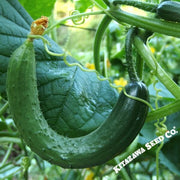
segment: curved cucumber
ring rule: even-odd
[[[111,159],[123,151],[136,137],[143,125],[149,108],[145,104],[127,97],[123,92],[120,95],[117,103],[114,107],[109,117],[104,122],[104,123],[95,130],[89,134],[81,137],[73,138],[65,137],[58,134],[49,127],[43,116],[40,108],[36,81],[34,49],[33,48],[33,42],[27,40],[24,44],[17,49],[12,55],[8,69],[7,86],[7,91],[11,113],[12,113],[14,121],[22,137],[30,148],[42,158],[52,163],[65,168],[84,168],[102,164]],[[147,101],[148,97],[148,92],[145,85],[141,82],[133,82],[126,86],[126,91],[129,95],[141,98]]]

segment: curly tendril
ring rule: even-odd
[[[72,21],[75,25],[79,25],[84,24],[85,20],[86,17],[82,16],[81,17],[77,17],[72,19]],[[73,15],[75,15],[79,14],[81,13],[77,10],[74,10],[70,12],[71,17]]]
[[[165,123],[167,118],[166,119],[166,115],[161,122],[158,118],[157,121],[158,122],[154,123],[154,125],[156,128],[156,134],[157,136],[161,136],[164,135],[167,130],[167,126],[163,123]],[[162,148],[164,144],[163,140],[159,146],[158,148],[157,146],[156,155],[156,174],[158,180],[159,174],[159,153]],[[155,107],[156,109],[159,108],[158,105],[158,101],[161,97],[162,98],[159,94],[160,91],[161,93],[161,89],[156,88],[156,84],[158,83],[158,80],[155,80],[153,84],[153,86],[156,92]]]
[[[76,25],[80,25],[84,23],[85,23],[85,19],[86,19],[90,16],[88,15],[84,16],[80,16],[75,18],[72,18],[72,22]],[[74,10],[70,11],[70,16],[81,14],[82,13],[78,10]],[[87,10],[90,10],[90,12],[93,12],[94,3],[88,7]]]
[[[77,63],[69,63],[66,58],[66,56],[67,56],[65,52],[61,54],[52,52],[49,50],[47,45],[51,46],[48,40],[43,37],[44,36],[38,35],[28,35],[28,37],[33,38],[39,39],[38,38],[42,40],[46,51],[47,53],[53,56],[62,56],[64,57],[63,60],[66,65],[70,67],[77,66],[83,71],[86,72],[95,72],[97,76],[98,80],[103,81],[107,80],[112,88],[117,88],[115,89],[122,88],[123,91],[126,96],[130,98],[141,102],[145,104],[150,107],[151,110],[153,110],[152,106],[146,101],[140,98],[132,96],[128,94],[127,93],[124,86],[120,85],[117,86],[117,85],[112,84],[110,79],[108,78],[104,78],[100,77],[100,74],[95,70],[88,69],[84,68],[81,64]]]
[[[156,128],[156,134],[157,136],[164,135],[167,130],[167,128],[165,124],[163,123],[165,123],[167,118],[166,119],[166,115],[161,122],[158,118],[157,121],[158,122],[154,123],[154,125]],[[163,91],[162,90],[157,88],[156,85],[158,82],[158,80],[155,80],[153,84],[153,86],[156,92],[155,107],[157,109],[159,108],[158,104],[158,100],[162,98],[159,94],[159,92]]]

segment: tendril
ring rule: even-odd
[[[72,22],[76,25],[80,25],[85,23],[85,19],[86,19],[90,16],[88,15],[84,16],[82,16],[74,18],[72,18]],[[70,16],[75,15],[81,14],[80,11],[76,10],[72,10],[71,12],[70,10]],[[94,4],[90,5],[87,9],[91,11],[89,12],[93,12],[93,10]]]
[[[83,16],[80,17],[72,18],[72,22],[76,25],[79,25],[84,24],[85,20],[85,17]],[[70,12],[71,17],[73,15],[77,15],[81,13],[77,10],[74,10]]]
[[[128,94],[127,93],[124,87],[123,90],[123,91],[126,96],[130,98],[141,102],[145,104],[153,111],[154,111],[154,110],[150,103],[143,99],[136,97],[132,96]]]
[[[166,119],[166,115],[161,122],[158,118],[157,121],[158,122],[154,123],[154,124],[156,128],[156,134],[157,136],[161,135],[165,135],[164,134],[167,130],[167,128],[165,124],[163,123],[165,123],[167,118]],[[156,92],[155,107],[157,109],[159,108],[158,104],[158,100],[161,98],[162,98],[159,94],[160,91],[161,93],[161,89],[159,89],[155,87],[158,82],[158,80],[156,80],[153,84],[153,86]]]
[[[84,68],[81,64],[77,63],[69,63],[66,58],[67,54],[66,56],[66,53],[60,54],[49,51],[48,46],[47,48],[47,44],[44,44],[46,52],[51,55],[54,56],[64,56],[63,60],[66,65],[70,67],[78,66],[82,71],[87,72],[95,72],[97,76],[98,80],[103,81],[107,80],[108,81],[109,81],[110,86],[114,88],[120,88],[118,87],[124,88],[124,87],[120,85],[118,86],[115,85],[111,83],[110,79],[108,78],[101,78],[99,73],[95,70],[88,69]]]
[[[51,46],[48,40],[43,37],[44,36],[38,35],[28,35],[29,38],[38,38],[42,40],[44,45],[44,47],[47,53],[52,56],[59,56],[59,57],[63,56],[63,60],[66,65],[70,67],[78,66],[82,71],[87,72],[92,72],[96,73],[97,77],[97,79],[101,81],[106,81],[104,80],[108,81],[111,87],[114,88],[119,89],[117,88],[122,88],[123,91],[126,96],[130,98],[141,102],[145,104],[150,107],[151,110],[153,110],[152,106],[146,101],[140,98],[132,96],[128,94],[127,93],[124,86],[120,85],[117,86],[117,85],[112,84],[110,79],[108,78],[104,78],[100,77],[100,74],[95,70],[88,69],[83,67],[81,64],[77,63],[69,63],[66,58],[67,56],[65,52],[61,54],[52,52],[49,50],[47,45]]]
[[[29,38],[38,38],[42,40],[44,45],[44,47],[47,53],[52,56],[64,56],[63,60],[66,65],[70,67],[77,66],[83,71],[86,72],[95,72],[97,76],[98,80],[103,81],[107,80],[108,81],[109,81],[111,87],[116,88],[124,88],[124,86],[118,85],[118,86],[111,83],[111,80],[108,78],[104,78],[100,77],[100,74],[95,70],[88,69],[83,67],[81,64],[77,63],[69,63],[66,58],[66,56],[67,56],[65,52],[61,54],[52,52],[49,50],[47,45],[51,46],[48,40],[43,37],[44,36],[36,35],[28,35]]]
[[[94,3],[88,7],[87,10],[90,10],[90,12],[93,12],[93,9],[95,4]],[[83,17],[88,18],[89,18],[89,15],[87,15]]]

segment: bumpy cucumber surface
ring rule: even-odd
[[[123,151],[136,137],[143,125],[149,108],[145,104],[127,97],[122,91],[117,102],[108,118],[104,122],[104,123],[95,130],[87,135],[81,137],[71,138],[60,135],[51,129],[48,125],[42,114],[39,103],[38,96],[35,68],[35,61],[33,43],[28,40],[14,52],[10,60],[7,77],[7,92],[11,111],[15,123],[22,137],[30,148],[42,158],[52,163],[65,168],[84,168],[102,164],[111,159]],[[146,86],[141,82],[133,82],[126,86],[126,90],[129,95],[141,98],[147,101],[148,97],[148,92]]]
[[[180,2],[168,1],[163,1],[165,2],[160,3],[158,7],[157,8],[157,13],[160,18],[171,21],[180,22]]]

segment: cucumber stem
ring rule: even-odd
[[[133,37],[135,32],[135,28],[131,28],[128,32],[126,38],[125,43],[126,59],[128,71],[129,77],[131,82],[132,81],[139,81],[139,78],[138,77],[135,69],[133,60],[132,55],[132,49]]]
[[[143,77],[143,71],[144,61],[139,54],[137,54],[136,59],[136,66],[137,74],[140,79],[140,81]]]
[[[153,72],[154,70],[155,75],[160,81],[172,94],[175,98],[180,99],[180,87],[175,83],[158,63],[153,55],[150,50],[138,36],[134,37],[134,44],[138,52],[145,61],[146,63]]]
[[[0,165],[0,168],[4,166],[8,159],[12,151],[13,145],[13,143],[11,142],[5,155]]]
[[[162,148],[164,144],[163,140],[157,149],[156,152],[156,179],[159,180],[159,155],[160,151]]]
[[[95,67],[98,72],[101,73],[100,64],[100,48],[103,36],[107,28],[111,21],[111,18],[109,16],[105,15],[102,20],[98,27],[98,29],[97,29],[94,41],[94,46],[93,50],[94,60]]]
[[[45,30],[46,31],[42,34],[44,35],[48,33],[53,29],[57,27],[59,25],[66,22],[66,21],[71,20],[74,18],[83,17],[81,16],[96,15],[105,14],[104,11],[98,11],[94,12],[89,12],[81,13],[74,15],[69,16],[62,19],[58,21]]]
[[[124,180],[131,180],[126,170],[127,169],[122,168],[124,169],[120,169],[122,170],[119,172],[121,176]]]
[[[9,103],[7,101],[0,110],[0,116],[3,115],[3,112],[4,114],[9,106]]]
[[[145,17],[133,14],[120,10],[121,9],[117,10],[110,9],[110,10],[106,11],[112,15],[110,16],[114,18],[112,19],[116,21],[121,24],[123,23],[123,22],[133,26],[139,27],[153,32],[157,32],[163,34],[176,37],[180,37],[180,23],[170,22],[169,20],[169,22],[155,18]]]
[[[146,122],[149,122],[154,120],[157,119],[164,118],[162,117],[167,116],[169,115],[177,112],[180,111],[180,100],[177,100],[173,102],[172,103],[159,108],[153,111],[149,112],[147,118],[146,117]]]

